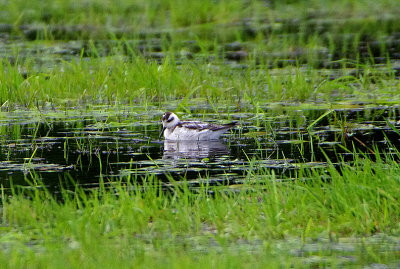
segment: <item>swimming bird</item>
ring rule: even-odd
[[[175,113],[169,112],[165,112],[161,120],[162,120],[163,128],[159,138],[164,134],[165,139],[170,140],[194,140],[192,141],[216,140],[225,132],[236,125],[235,121],[231,123],[220,125],[197,121],[181,121]]]

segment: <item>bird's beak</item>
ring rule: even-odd
[[[160,140],[162,136],[166,128],[167,127],[163,127],[163,128],[160,134],[159,138]]]

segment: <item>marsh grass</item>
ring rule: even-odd
[[[139,184],[132,178],[127,182],[123,180],[112,184],[112,188],[101,186],[97,189],[85,190],[77,186],[74,192],[61,189],[58,198],[46,190],[39,180],[34,182],[35,188],[13,187],[11,197],[2,190],[1,221],[1,243],[3,250],[0,254],[2,264],[11,267],[23,267],[28,265],[32,268],[46,266],[91,268],[95,266],[129,267],[133,265],[174,267],[178,265],[217,267],[246,266],[263,266],[270,262],[289,265],[297,264],[302,261],[291,253],[288,238],[300,239],[298,247],[313,239],[328,239],[333,245],[344,238],[360,238],[376,234],[399,235],[399,216],[400,204],[398,197],[400,182],[398,163],[387,158],[386,162],[379,159],[373,162],[360,156],[352,165],[343,164],[340,170],[332,166],[325,170],[299,170],[294,180],[278,181],[273,171],[269,170],[248,173],[249,181],[235,191],[223,186],[203,186],[194,193],[185,181],[177,184],[172,181],[174,187],[167,191],[156,177],[150,175]],[[356,247],[354,263],[360,265],[376,262],[381,263],[392,262],[399,258],[396,254],[389,256],[385,252],[367,253]],[[289,245],[278,251],[276,243]],[[365,244],[364,249],[375,249],[374,245]],[[221,254],[218,265],[213,260]],[[235,258],[239,249],[241,259]],[[336,264],[334,260],[327,264]]]
[[[286,32],[292,28],[297,29],[296,23],[288,27],[281,24],[283,20],[301,21],[300,27],[313,27],[320,31],[327,27],[322,19],[326,18],[338,21],[327,30],[334,32],[340,28],[348,29],[348,32],[359,32],[360,28],[355,23],[360,22],[364,27],[360,30],[371,32],[391,30],[394,26],[389,23],[380,22],[379,27],[376,22],[382,19],[379,14],[386,13],[388,18],[393,18],[398,12],[399,8],[396,1],[392,0],[379,3],[369,0],[349,3],[343,0],[339,1],[331,1],[327,0],[319,2],[299,1],[287,1],[266,3],[262,1],[246,1],[238,0],[217,2],[208,0],[200,1],[167,0],[161,3],[157,1],[120,1],[118,6],[108,0],[77,2],[72,0],[56,1],[33,1],[28,8],[23,0],[17,0],[10,3],[1,3],[0,7],[3,11],[2,22],[14,25],[16,30],[18,25],[35,24],[64,25],[84,25],[89,26],[87,30],[95,35],[103,35],[117,27],[131,27],[131,32],[151,29],[180,28],[201,25],[210,25],[214,27],[226,24],[239,24],[244,20],[253,20],[261,24],[266,20],[278,24],[272,29],[276,31],[281,29]],[[308,26],[305,21],[312,21]],[[99,26],[101,30],[94,27]]]
[[[399,85],[391,58],[397,47],[396,32],[400,31],[397,24],[393,22],[398,6],[395,1],[385,1],[385,5],[363,1],[346,4],[342,1],[323,1],[324,5],[307,1],[268,4],[258,1],[216,1],[187,2],[178,0],[138,2],[122,1],[117,7],[107,0],[79,2],[66,0],[46,3],[35,1],[29,8],[21,1],[14,1],[1,9],[9,16],[2,16],[4,22],[12,24],[14,35],[18,36],[28,31],[24,27],[31,24],[45,25],[49,32],[39,34],[31,41],[5,45],[5,52],[0,64],[0,103],[4,111],[18,105],[29,107],[58,106],[75,106],[85,104],[110,104],[163,103],[181,99],[202,100],[215,105],[223,101],[230,105],[252,104],[274,102],[302,102],[306,101],[339,102],[356,96],[358,101],[370,101],[377,102],[398,101]],[[83,31],[71,30],[77,35],[72,38],[66,30],[49,31],[51,27],[61,27],[60,25],[82,25]],[[248,56],[231,61],[227,55],[241,52]],[[53,51],[60,51],[60,47],[72,53],[64,58]],[[74,40],[74,45],[65,44],[59,41]],[[377,64],[376,58],[386,59],[385,63]],[[376,15],[382,13],[387,15],[383,21]],[[345,20],[337,20],[338,14],[347,16]],[[129,28],[122,34],[115,28]],[[69,10],[68,15],[60,14],[60,10]]]
[[[49,107],[55,108],[97,104],[106,104],[114,106],[130,104],[161,104],[176,100],[183,100],[181,104],[187,106],[189,100],[201,101],[216,104],[222,102],[226,105],[243,105],[250,104],[256,107],[260,104],[275,102],[334,102],[353,99],[356,95],[358,101],[375,102],[398,102],[399,82],[391,74],[390,66],[384,69],[367,65],[359,76],[344,72],[333,80],[321,75],[320,70],[289,67],[271,70],[265,66],[254,66],[246,70],[235,70],[216,61],[214,65],[197,65],[190,61],[183,61],[178,65],[172,54],[159,63],[136,55],[127,61],[117,57],[95,58],[63,63],[44,73],[38,73],[30,69],[29,63],[22,63],[30,74],[25,79],[19,70],[20,64],[13,65],[3,59],[1,65],[0,102],[3,106],[3,110],[12,110],[17,106],[42,109]]]

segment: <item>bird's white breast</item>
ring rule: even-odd
[[[226,130],[213,131],[209,129],[205,128],[206,129],[197,129],[187,128],[183,126],[177,126],[173,129],[167,128],[165,131],[164,135],[166,139],[171,140],[215,140],[219,138]]]

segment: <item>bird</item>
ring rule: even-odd
[[[205,122],[197,121],[181,121],[175,113],[171,112],[165,112],[161,119],[163,128],[159,137],[160,140],[163,134],[166,140],[183,141],[197,141],[218,140],[221,135],[228,130],[236,125],[236,122],[233,122],[226,124],[219,125]]]

